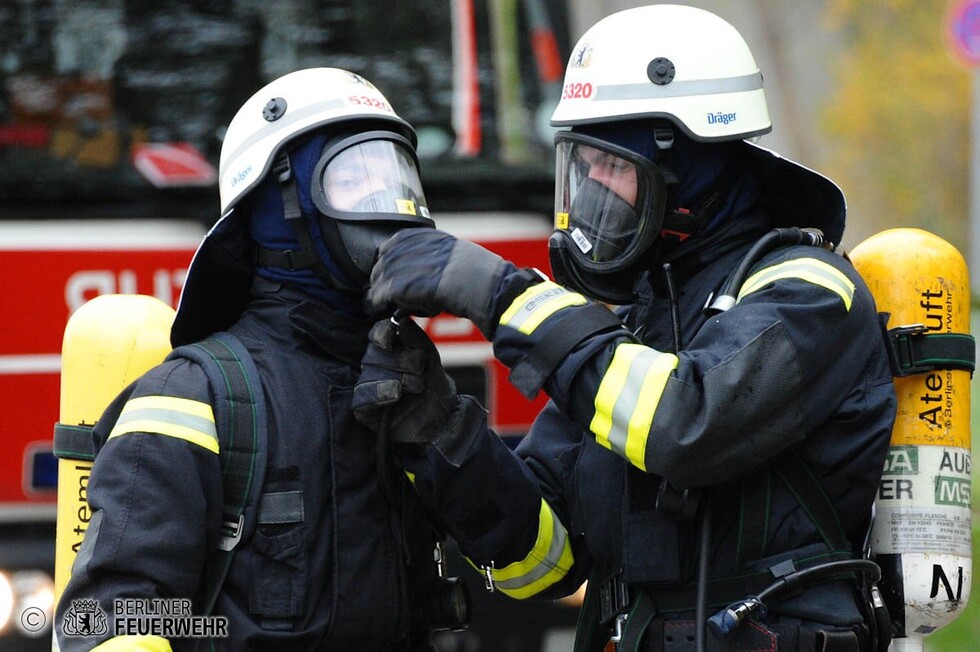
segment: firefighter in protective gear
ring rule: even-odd
[[[215,431],[221,431],[221,406],[215,404],[215,380],[194,360],[174,356],[141,377],[114,401],[94,430],[97,455],[86,492],[94,513],[58,611],[64,615],[86,600],[104,614],[106,627],[82,632],[58,625],[59,649],[193,649],[201,640],[163,631],[134,629],[128,616],[151,614],[153,606],[180,599],[199,616],[211,600],[210,616],[223,619],[224,627],[210,630],[216,649],[321,650],[331,649],[427,650],[429,623],[412,619],[425,570],[406,561],[431,560],[431,538],[420,528],[400,529],[402,523],[425,523],[403,475],[393,489],[401,498],[396,506],[380,490],[373,434],[353,419],[350,400],[372,324],[361,307],[377,244],[401,228],[432,228],[419,176],[415,133],[371,83],[354,73],[331,67],[296,71],[273,81],[247,100],[229,124],[220,157],[221,218],[204,239],[192,261],[171,334],[174,347],[185,347],[221,330],[235,337],[251,356],[258,378],[249,378],[264,398],[266,447],[256,452],[259,499],[239,530],[223,530],[223,465],[229,464]],[[217,593],[204,595],[219,551],[235,550]]]
[[[398,232],[381,247],[368,296],[371,310],[432,314],[445,310],[473,320],[511,371],[510,380],[528,396],[544,388],[551,400],[513,453],[488,430],[484,413],[467,397],[448,398],[435,351],[416,339],[376,338],[364,359],[366,383],[379,383],[386,359],[413,348],[426,360],[417,373],[438,389],[402,392],[403,411],[429,423],[421,444],[393,428],[401,461],[428,507],[438,513],[489,586],[517,599],[565,596],[589,580],[575,648],[599,651],[612,639],[627,650],[864,650],[875,644],[863,590],[874,578],[871,563],[860,559],[895,412],[894,390],[874,300],[848,260],[832,250],[844,232],[845,204],[841,191],[828,179],[745,140],[771,130],[760,73],[744,40],[725,20],[691,6],[653,5],[612,14],[589,29],[574,48],[552,124],[558,128],[555,231],[548,244],[556,283],[438,230]],[[385,403],[355,389],[355,413],[365,421]],[[765,590],[780,579],[797,584],[797,593]],[[729,619],[706,632],[705,622],[716,611]],[[423,408],[436,395],[450,415]]]

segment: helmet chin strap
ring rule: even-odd
[[[702,230],[711,221],[721,208],[720,204],[721,196],[718,192],[712,193],[694,209],[679,207],[665,215],[661,228],[659,237],[663,240],[673,241],[678,244],[684,241],[692,235]]]
[[[730,185],[731,175],[727,165],[725,170],[708,189],[701,201],[694,207],[678,207],[666,213],[660,229],[659,239],[675,245],[683,242],[692,235],[700,231],[709,224],[722,208],[722,192]],[[663,173],[668,187],[677,187],[679,180],[674,172],[673,157],[674,131],[669,127],[658,127],[653,131],[657,150],[657,164]]]

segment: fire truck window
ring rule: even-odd
[[[494,16],[486,2],[468,3],[473,14],[454,19],[453,3],[428,0],[320,0],[313,2],[272,3],[249,1],[155,3],[115,0],[70,3],[47,0],[22,0],[5,4],[0,13],[0,201],[0,217],[46,215],[36,200],[68,202],[76,215],[86,208],[99,216],[197,215],[205,223],[215,220],[213,173],[177,180],[163,173],[177,157],[199,171],[215,167],[227,119],[257,87],[294,69],[329,64],[359,72],[378,86],[405,119],[418,128],[429,206],[435,210],[457,209],[462,198],[473,205],[465,210],[491,210],[510,200],[517,209],[550,212],[553,163],[552,128],[540,128],[560,94],[560,67],[568,51],[568,10],[560,0],[535,0],[533,12],[514,2],[504,15]],[[454,48],[454,28],[475,36],[472,49]],[[504,45],[515,56],[498,57],[493,50]],[[480,79],[479,85],[460,87],[459,79]],[[545,49],[530,47],[546,31]]]

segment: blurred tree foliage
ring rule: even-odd
[[[841,185],[849,199],[849,213],[873,232],[892,227],[911,226],[927,229],[955,243],[967,243],[969,162],[970,72],[954,57],[946,40],[948,1],[944,0],[829,0],[826,12],[828,26],[842,35],[843,50],[829,53],[836,91],[821,119],[830,140],[825,171]]]

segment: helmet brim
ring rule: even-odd
[[[830,179],[773,151],[748,141],[743,141],[751,160],[756,164],[763,186],[762,201],[774,219],[774,226],[794,226],[818,228],[823,232],[826,240],[838,245],[842,242],[846,220],[846,199],[840,187]]]
[[[247,232],[246,222],[232,211],[218,221],[203,239],[194,255],[188,270],[171,331],[171,343],[174,347],[195,342],[231,326],[244,311],[249,302],[251,282],[254,274],[254,245]]]

